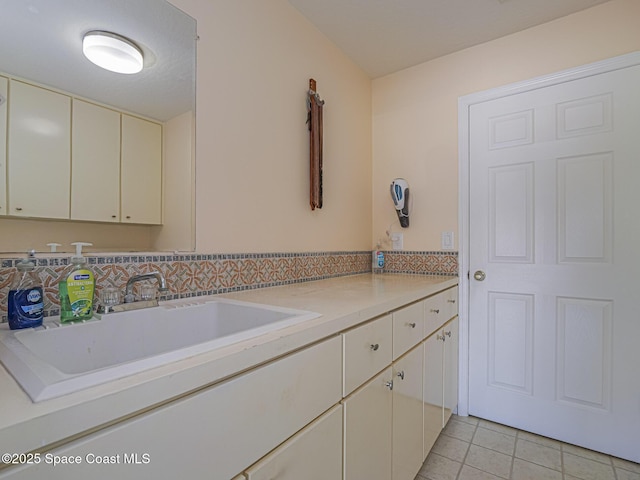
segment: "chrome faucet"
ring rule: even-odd
[[[151,279],[156,279],[158,283],[158,292],[165,292],[168,290],[164,276],[160,272],[156,271],[153,271],[145,274],[135,275],[129,278],[126,285],[125,296],[125,303],[130,303],[135,301],[135,297],[133,294],[133,288],[135,283]]]

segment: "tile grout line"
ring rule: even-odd
[[[459,480],[462,471],[464,466],[465,466],[467,457],[469,453],[471,445],[472,445],[472,441],[477,431],[479,424],[479,420],[475,419],[477,420],[474,426],[474,431],[468,443],[467,441],[467,448],[464,456],[461,463],[460,467],[456,476],[456,480]]]
[[[511,463],[511,467],[509,476],[510,480],[513,476],[513,472],[515,461],[516,456],[516,451],[518,443],[520,432],[520,430],[516,430],[515,433],[515,439],[512,454]]]
[[[608,457],[613,471],[614,479],[617,480],[618,480],[617,470],[614,463],[613,458],[613,456],[609,455]]]

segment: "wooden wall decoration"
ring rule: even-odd
[[[307,99],[308,115],[307,122],[310,134],[310,205],[312,210],[318,209],[322,208],[323,200],[322,172],[323,168],[323,115],[322,110],[325,102],[322,100],[316,90],[316,82],[313,78],[309,80],[308,101]]]

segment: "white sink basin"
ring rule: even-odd
[[[59,396],[228,345],[320,316],[318,313],[222,299],[213,300],[177,301],[167,302],[158,307],[110,314],[82,323],[61,325],[54,321],[46,321],[42,327],[14,331],[0,330],[0,360],[34,402]]]

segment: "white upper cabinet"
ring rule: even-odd
[[[158,225],[162,223],[163,191],[163,128],[162,124],[128,115],[110,108],[11,78],[0,76],[0,96],[7,101],[0,101],[0,215],[25,217]]]
[[[7,215],[6,169],[6,151],[7,129],[7,109],[8,87],[8,80],[4,77],[0,77],[0,215]]]
[[[162,126],[142,119],[122,114],[121,189],[122,222],[126,223],[149,224],[162,224]]]
[[[113,110],[83,101],[74,98],[73,103],[72,136],[71,218],[75,220],[87,220],[109,222],[120,222],[120,113]]]
[[[9,214],[17,216],[68,219],[70,215],[70,157],[71,97],[18,81],[12,80],[10,84],[10,97],[8,147],[8,182]]]

